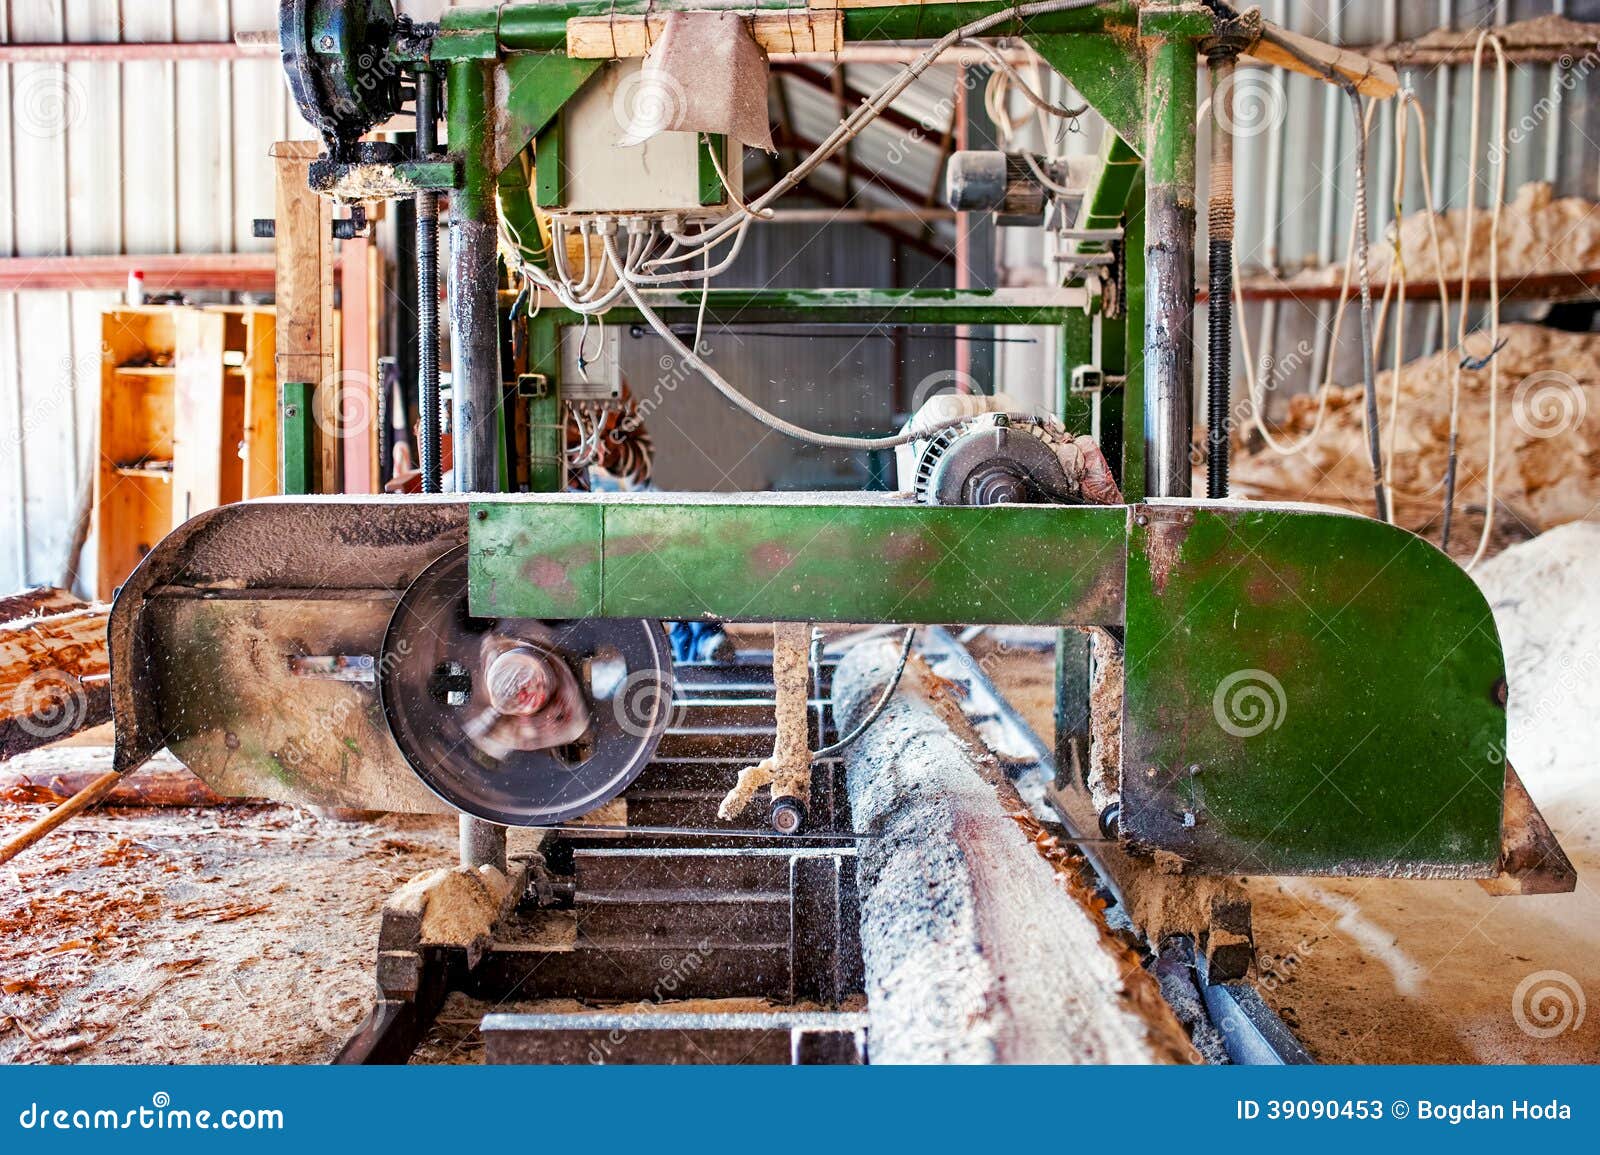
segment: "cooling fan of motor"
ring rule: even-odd
[[[459,810],[502,825],[543,826],[577,818],[620,794],[647,765],[667,725],[674,693],[669,642],[660,622],[646,619],[586,619],[563,621],[475,618],[467,606],[467,548],[461,545],[434,562],[408,587],[392,615],[379,660],[378,681],[382,704],[392,737],[415,772],[433,792]]]
[[[914,491],[917,502],[932,505],[989,505],[1007,503],[1044,503],[1080,501],[1080,493],[1062,464],[1059,448],[1068,442],[1063,431],[1038,420],[1014,421],[1002,413],[991,413],[939,431],[921,445],[915,463]]]

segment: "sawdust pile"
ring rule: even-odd
[[[1571,333],[1521,324],[1502,327],[1505,345],[1498,355],[1501,378],[1497,411],[1497,505],[1503,543],[1592,515],[1600,498],[1600,335]],[[1373,508],[1373,486],[1364,427],[1362,388],[1333,386],[1328,392],[1327,414],[1319,438],[1301,453],[1283,457],[1243,429],[1234,436],[1233,481],[1237,495],[1267,499],[1313,501],[1370,513]],[[1436,529],[1441,510],[1448,449],[1451,353],[1444,352],[1406,364],[1401,373],[1398,418],[1392,431],[1387,419],[1395,385],[1393,372],[1380,373],[1376,382],[1386,454],[1392,454],[1393,503],[1398,523],[1420,532]],[[1472,548],[1481,523],[1489,439],[1489,372],[1484,370],[1462,372],[1456,502],[1458,531],[1451,545]],[[1280,440],[1300,440],[1313,428],[1319,403],[1315,394],[1291,397],[1288,417],[1276,431]],[[1487,333],[1468,338],[1468,352],[1480,356],[1488,351]]]
[[[1592,1063],[1600,1053],[1600,1016],[1579,1010],[1600,988],[1600,894],[1593,884],[1600,866],[1600,776],[1593,755],[1600,734],[1593,703],[1600,698],[1600,524],[1572,524],[1511,548],[1474,574],[1493,609],[1507,657],[1509,758],[1580,874],[1575,894],[1494,898],[1472,883],[1311,879],[1252,880],[1262,993],[1322,1062]]]
[[[494,866],[484,865],[475,871],[469,868],[438,868],[420,873],[395,892],[387,904],[392,910],[421,916],[420,940],[423,945],[451,945],[469,947],[487,940],[511,891],[511,880]]]
[[[373,950],[384,899],[401,883],[419,871],[454,859],[455,822],[437,817],[392,815],[364,825],[331,821],[288,806],[237,805],[223,808],[108,809],[80,818],[8,865],[0,894],[0,1063],[189,1063],[328,1062],[370,1009],[374,998]],[[42,812],[39,806],[0,803],[0,833],[10,833]]]
[[[1530,182],[1521,186],[1512,200],[1502,205],[1498,248],[1500,277],[1503,291],[1528,275],[1585,273],[1600,268],[1600,204],[1581,197],[1557,198],[1548,182]],[[1408,285],[1429,284],[1437,279],[1439,263],[1435,261],[1427,213],[1420,211],[1403,216],[1398,231]],[[1454,209],[1433,214],[1445,276],[1452,298],[1457,294],[1462,273],[1465,209]],[[1470,276],[1474,279],[1488,278],[1490,269],[1492,210],[1482,206],[1473,209]],[[1374,289],[1381,289],[1393,261],[1393,243],[1387,238],[1371,247],[1370,258]],[[1342,264],[1305,270],[1292,278],[1295,283],[1339,284],[1343,276]]]

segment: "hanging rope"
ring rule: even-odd
[[[1461,375],[1466,357],[1467,315],[1480,130],[1482,58],[1485,45],[1492,45],[1496,58],[1496,145],[1491,156],[1494,174],[1489,243],[1489,411],[1485,495],[1485,519],[1476,549],[1466,567],[1469,571],[1484,557],[1493,529],[1495,513],[1497,457],[1497,418],[1499,383],[1499,360],[1491,354],[1499,345],[1499,239],[1501,212],[1505,194],[1508,102],[1509,95],[1506,59],[1500,39],[1487,31],[1481,32],[1475,45],[1472,74],[1472,105],[1468,147],[1469,163],[1466,205],[1463,219],[1462,272],[1458,310],[1456,365],[1452,374],[1452,407],[1444,532],[1446,545],[1453,508],[1457,438],[1456,414]]]
[[[1393,214],[1392,255],[1378,316],[1375,348],[1382,348],[1392,295],[1395,302],[1395,332],[1385,474],[1385,484],[1391,496],[1397,492],[1393,478],[1405,336],[1404,315],[1407,281],[1400,226],[1404,218],[1409,139],[1406,114],[1409,107],[1416,120],[1419,150],[1423,157],[1428,156],[1426,116],[1414,93],[1408,89],[1401,91],[1394,126],[1396,165],[1392,192]],[[1424,209],[1435,267],[1436,287],[1442,309],[1448,311],[1449,298],[1437,225],[1437,216],[1430,174],[1425,164],[1421,169]],[[1406,497],[1427,497],[1426,493],[1404,491]],[[1453,400],[1451,422],[1454,428],[1456,417]],[[1389,521],[1394,521],[1391,507]]]

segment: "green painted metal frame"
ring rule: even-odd
[[[670,501],[484,499],[472,502],[469,526],[469,605],[475,616],[539,618],[634,617],[899,622],[990,622],[1053,624],[1071,620],[1120,621],[1126,514],[1118,507],[931,507],[834,493],[811,501],[685,499]],[[1030,564],[997,577],[994,558],[1023,556]]]
[[[1128,673],[1124,730],[1124,830],[1130,839],[1227,872],[1491,874],[1498,856],[1504,716],[1493,695],[1503,671],[1492,619],[1472,583],[1431,547],[1386,525],[1333,515],[1179,507],[934,509],[874,501],[577,502],[526,497],[481,500],[470,507],[472,611],[490,616],[722,618],[1107,625],[1126,629]],[[1101,440],[1116,448],[1124,492],[1137,503],[1146,492],[1146,205],[1193,216],[1194,49],[1213,19],[1195,5],[1140,5],[1128,0],[1034,18],[996,31],[1023,35],[1116,129],[1079,224],[1124,229],[1121,281],[1109,316],[1059,305],[1025,306],[976,292],[713,290],[706,310],[713,323],[1055,324],[1062,336],[1058,408],[1072,429],[1090,426],[1092,403],[1066,391],[1066,370],[1091,359],[1097,325],[1101,369],[1124,382],[1101,396]],[[493,214],[495,190],[517,236],[536,236],[524,167],[501,163],[534,144],[537,178],[531,203],[559,204],[563,176],[558,111],[601,64],[563,57],[568,18],[665,10],[672,0],[584,0],[446,12],[431,57],[446,67],[451,127],[465,211]],[[579,318],[547,310],[529,324],[529,371],[545,374],[554,387],[536,402],[535,488],[561,488],[559,329]],[[845,40],[927,40],[1009,4],[966,2],[844,10]],[[1239,671],[1271,674],[1287,701],[1279,723],[1244,738],[1219,722],[1217,690]],[[1081,733],[1087,653],[1079,634],[1062,634],[1060,703]],[[686,291],[661,307],[668,321],[690,320],[700,296]],[[490,70],[504,69],[511,95],[497,125]],[[607,319],[638,322],[637,311],[619,306]],[[702,162],[702,196],[719,190]],[[995,558],[1027,558],[1027,566],[995,566]],[[788,0],[756,0],[752,7],[782,9]]]
[[[286,495],[306,495],[315,492],[315,442],[316,428],[312,411],[314,387],[310,382],[283,382],[280,390],[279,413],[280,433],[279,492]]]
[[[1505,733],[1503,660],[1491,610],[1471,579],[1427,541],[1384,523],[1331,511],[1201,505],[930,507],[837,494],[813,498],[617,500],[614,496],[483,498],[469,505],[469,607],[475,616],[561,619],[593,616],[1121,627],[1125,636],[1121,833],[1134,844],[1167,852],[1206,872],[1481,877],[1494,875],[1499,857]]]
[[[1192,72],[1193,43],[1212,29],[1209,15],[1183,5],[1153,6],[1115,0],[1083,9],[1034,17],[999,32],[1021,33],[1115,128],[1099,184],[1086,207],[1085,228],[1120,224],[1129,229],[1125,313],[1101,328],[1101,368],[1126,383],[1102,397],[1102,435],[1114,454],[1125,493],[1133,500],[1145,493],[1143,438],[1125,432],[1144,428],[1142,236],[1138,232],[1141,153],[1149,154],[1166,181],[1183,177],[1188,138],[1162,110],[1149,107],[1148,70],[1155,67],[1164,79],[1180,65]],[[515,157],[531,144],[535,153],[533,203],[546,208],[560,203],[564,185],[559,111],[604,62],[565,58],[566,21],[576,16],[635,15],[672,8],[652,0],[581,0],[566,4],[508,4],[495,9],[452,9],[444,14],[430,59],[445,66],[454,96],[447,102],[464,206],[470,211],[492,211],[492,192],[529,261],[545,259],[529,240],[539,237],[522,164],[508,163],[493,173],[497,161]],[[897,298],[892,291],[714,290],[709,313],[716,323],[833,323],[834,316],[874,309],[878,323],[947,324],[1058,324],[1063,339],[1058,367],[1059,413],[1073,431],[1089,431],[1093,400],[1068,396],[1064,385],[1071,366],[1090,361],[1094,321],[1083,313],[1047,308],[1017,310],[954,291],[913,292]],[[929,39],[1010,5],[968,2],[844,10],[845,40]],[[542,371],[555,386],[546,406],[559,416],[559,357],[551,356]],[[721,196],[719,188],[702,143],[701,198]],[[487,64],[504,71],[502,109],[491,106]],[[636,310],[618,306],[608,318],[622,323],[642,321]],[[785,0],[753,0],[752,8],[786,9]],[[556,456],[552,446],[539,445],[538,459]],[[548,334],[542,331],[532,342],[549,347]]]
[[[1143,507],[1129,529],[1120,833],[1131,841],[1231,874],[1327,874],[1466,877],[1493,876],[1499,859],[1506,728],[1503,657],[1491,610],[1469,576],[1427,541],[1368,519],[1265,508],[1158,505]]]

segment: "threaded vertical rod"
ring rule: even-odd
[[[416,195],[416,240],[418,356],[419,451],[422,493],[441,493],[441,456],[438,299],[439,289],[438,219],[439,215],[438,193],[424,190]],[[437,75],[425,67],[416,78],[416,151],[419,161],[431,161],[437,142]]]
[[[1233,169],[1233,82],[1236,56],[1231,52],[1214,52],[1209,59],[1212,97],[1208,224],[1209,252],[1208,340],[1207,497],[1214,500],[1227,498],[1231,428],[1231,351],[1233,322],[1232,277],[1234,222]]]

